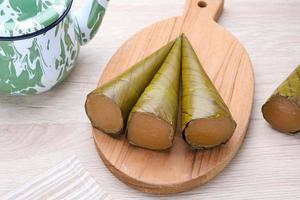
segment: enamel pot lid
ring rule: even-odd
[[[31,37],[45,32],[59,23],[66,15],[70,9],[73,0],[0,0],[0,40],[7,40],[22,39],[27,37]]]

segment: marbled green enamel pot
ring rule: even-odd
[[[80,46],[86,43],[93,38],[99,27],[103,17],[108,0],[86,0],[85,4],[80,10],[75,13],[69,12],[72,5],[72,0],[0,0],[0,92],[21,95],[36,94],[47,91],[65,79],[70,72],[77,57]]]

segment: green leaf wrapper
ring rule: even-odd
[[[273,96],[280,96],[285,97],[296,104],[300,107],[300,64],[289,76],[275,91],[272,95]]]
[[[133,108],[130,115],[127,128],[131,122],[131,118],[134,113],[144,113],[149,114],[154,117],[165,122],[172,127],[172,131],[169,135],[168,145],[172,145],[174,137],[176,130],[176,124],[178,113],[178,107],[179,95],[178,97],[181,68],[181,37],[176,39],[176,40],[174,45],[159,70],[145,90]],[[155,136],[151,136],[148,131],[143,133],[147,134],[147,141],[151,143],[151,137],[161,137],[160,132]],[[164,147],[159,147],[162,149],[155,149],[157,150],[166,149],[172,146],[165,145]],[[140,146],[142,145],[129,141],[135,145]],[[149,146],[141,146],[146,148],[150,148],[151,144]],[[141,130],[140,134],[143,134]]]
[[[272,125],[272,127],[281,132],[288,133],[292,133],[292,134],[300,132],[300,64],[288,77],[274,92],[264,105],[262,106],[262,110],[264,118]]]
[[[126,71],[112,80],[96,89],[90,93],[87,97],[86,108],[86,112],[91,122],[94,127],[107,133],[114,134],[120,133],[122,129],[117,131],[113,130],[111,131],[107,130],[103,130],[99,125],[95,124],[93,118],[90,114],[90,109],[87,105],[90,98],[95,95],[105,96],[112,100],[120,109],[122,114],[123,120],[124,125],[130,112],[130,111],[144,90],[158,70],[168,54],[174,43],[174,40],[160,49],[136,64]],[[101,110],[98,111],[101,112]]]
[[[192,141],[188,141],[185,134],[185,130],[188,126],[190,122],[194,120],[201,119],[209,119],[228,118],[232,119],[235,126],[235,123],[232,118],[231,113],[216,89],[200,63],[196,54],[186,36],[183,36],[182,47],[182,113],[182,126],[183,136],[187,142],[195,149],[202,148],[208,148],[219,145],[219,144],[206,145],[196,144]],[[227,141],[230,138],[227,138],[223,143]]]

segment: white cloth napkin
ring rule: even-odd
[[[64,161],[40,176],[2,197],[0,197],[1,200],[112,200],[103,190],[98,184],[83,167],[80,162],[76,157],[77,156],[73,156],[68,159]]]

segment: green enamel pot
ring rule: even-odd
[[[104,15],[108,0],[87,0],[84,6],[75,13],[70,12],[73,0],[0,0],[0,92],[18,95],[27,95],[36,94],[47,91],[64,80],[69,74],[78,55],[80,46],[85,44],[93,38],[97,31]]]

